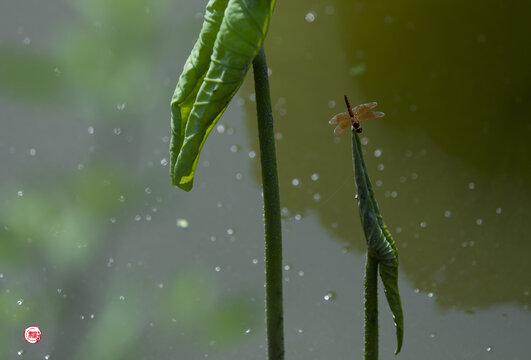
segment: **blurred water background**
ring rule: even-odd
[[[199,33],[205,1],[161,0],[57,0],[52,2],[1,0],[0,17],[0,359],[265,359],[263,231],[259,160],[252,75],[246,81],[204,146],[199,162],[194,189],[188,194],[169,185],[169,100],[186,59]],[[384,217],[400,250],[400,285],[405,315],[404,359],[528,359],[531,328],[531,245],[527,222],[531,217],[531,89],[529,3],[521,1],[376,2],[299,0],[278,2],[266,42],[275,119],[285,246],[285,307],[286,359],[360,359],[362,352],[362,288],[365,248],[355,200],[349,136],[334,136],[327,119],[344,110],[343,93],[354,103],[377,101],[387,117],[364,124],[365,156]],[[395,343],[392,317],[381,297],[381,359],[392,359]],[[29,324],[41,327],[43,339],[36,346],[24,342],[23,331]]]

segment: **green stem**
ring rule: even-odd
[[[378,271],[378,260],[373,258],[367,253],[365,279],[365,302],[364,306],[365,314],[365,321],[364,360],[378,360],[378,301],[377,297]]]
[[[265,256],[266,278],[266,313],[268,356],[268,360],[284,360],[283,306],[282,275],[282,249],[280,204],[273,121],[268,76],[268,71],[263,45],[253,62],[256,98],[262,176],[264,207],[265,229]]]

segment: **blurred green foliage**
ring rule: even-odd
[[[0,294],[0,358],[13,356],[13,347],[5,344],[20,344],[20,331],[27,322],[37,322],[44,330],[45,346],[53,351],[52,358],[87,359],[119,359],[129,357],[144,334],[149,312],[141,312],[154,295],[142,290],[142,280],[150,274],[138,273],[134,281],[124,281],[114,267],[113,250],[127,231],[127,222],[115,226],[116,218],[125,218],[136,204],[141,207],[145,179],[133,176],[137,159],[125,162],[139,151],[137,144],[130,141],[117,144],[117,138],[103,134],[117,126],[129,124],[130,137],[134,137],[146,121],[154,104],[167,103],[167,92],[163,84],[167,77],[165,59],[174,57],[164,55],[174,50],[166,47],[169,25],[180,29],[193,26],[193,17],[173,26],[172,13],[183,4],[170,1],[147,2],[142,0],[84,1],[71,0],[61,4],[68,8],[68,16],[59,17],[53,24],[47,24],[46,46],[34,39],[30,46],[0,42],[0,94],[12,102],[49,109],[64,109],[89,119],[99,136],[74,173],[67,165],[49,170],[46,161],[31,167],[33,177],[14,177],[1,188],[3,194],[10,194],[0,204],[0,259],[3,290]],[[199,267],[175,274],[175,286],[161,295],[163,306],[152,309],[159,319],[167,319],[169,313],[174,312],[180,328],[189,328],[207,342],[214,337],[221,345],[239,341],[233,334],[243,334],[252,308],[235,293],[235,299],[216,299],[214,279],[206,283],[200,277],[206,273]],[[117,107],[124,103],[131,110],[116,114]],[[97,294],[88,278],[104,276],[96,281]],[[150,86],[153,82],[160,86],[155,92]],[[172,37],[183,36],[172,28]],[[115,271],[102,275],[102,268]],[[127,295],[120,299],[117,289]],[[79,149],[64,149],[75,154]],[[130,190],[141,188],[139,194]],[[196,301],[199,295],[204,302]]]

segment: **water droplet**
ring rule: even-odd
[[[319,201],[321,197],[319,193],[315,193],[313,196],[313,198],[315,201]]]
[[[376,180],[375,184],[377,185],[375,186],[381,187],[383,185],[383,181],[381,180]]]
[[[241,180],[243,179],[243,175],[240,173],[236,173],[235,177],[237,180]]]
[[[17,301],[17,305],[21,306],[24,302],[24,300],[22,299],[18,299]]]
[[[121,129],[119,128],[114,128],[113,131],[114,135],[118,136],[119,135],[121,134]]]
[[[30,45],[31,41],[32,40],[28,37],[25,37],[23,40],[24,45]]]
[[[299,271],[298,274],[300,277],[303,277],[305,273],[303,272],[305,271]]]
[[[163,283],[159,283],[158,286],[161,290],[164,286],[164,284]]]
[[[24,354],[24,350],[20,350],[16,353],[20,356]]]
[[[382,153],[382,150],[380,149],[376,149],[374,152],[374,156],[377,158],[381,157]]]
[[[217,133],[223,134],[225,131],[225,126],[222,124],[218,124],[216,128],[216,130],[219,132]]]
[[[319,180],[319,174],[317,173],[313,173],[311,176],[311,180],[315,181]]]
[[[137,214],[134,219],[136,220],[134,221],[140,221],[141,220],[141,216],[138,214]]]
[[[417,294],[421,291],[420,290],[419,288],[415,288],[414,291],[415,294]]]
[[[281,140],[283,139],[283,134],[281,132],[277,132],[276,134],[275,132],[275,139],[280,141]]]
[[[496,210],[496,214],[501,214],[502,212],[502,208],[497,208]]]
[[[288,271],[291,270],[291,266],[289,265],[285,265],[284,268],[284,270]]]
[[[383,171],[384,169],[384,164],[379,164],[378,163],[377,168],[379,171]]]
[[[88,130],[87,128],[89,134],[92,135],[93,135],[95,131],[94,127],[90,126],[89,125]]]
[[[492,347],[491,346],[487,346],[486,350],[487,352],[491,352],[492,351]]]
[[[161,140],[162,140],[163,143],[168,143],[170,139],[169,136],[163,136]]]
[[[304,333],[303,332],[303,329],[299,329],[296,331],[300,334]]]
[[[126,104],[125,103],[121,103],[123,104],[120,104],[116,106],[117,110],[122,111],[125,109]]]
[[[162,160],[161,158],[160,164],[163,166],[167,166],[168,162],[169,161],[165,158],[163,158]]]
[[[423,220],[420,224],[421,229],[422,228],[426,228],[427,227],[427,223],[424,221]]]
[[[210,236],[210,240],[213,242],[217,241],[216,240],[216,237],[214,236]]]
[[[399,180],[401,183],[405,183],[407,179],[405,176],[401,176],[399,179]]]
[[[252,259],[252,263],[256,265],[257,263],[258,265],[258,259]]]
[[[110,218],[110,222],[114,224],[114,222],[115,224],[117,220],[115,219],[117,218]]]
[[[18,198],[19,197],[22,197],[24,195],[23,190],[19,190],[17,193]]]
[[[468,185],[468,188],[471,190],[475,189],[475,184],[474,182],[470,182]]]
[[[438,334],[434,332],[430,334],[431,339],[432,338],[435,338],[437,335]]]
[[[302,219],[302,218],[301,214],[297,214],[293,217],[296,218],[294,219],[298,221]]]
[[[335,108],[336,106],[336,102],[334,100],[330,100],[328,103],[328,107],[331,109]]]
[[[84,315],[80,315],[80,319],[83,320],[84,320],[85,316],[84,318]]]
[[[308,12],[305,16],[305,20],[310,23],[314,22],[316,18],[316,16],[315,12],[312,11]]]
[[[251,333],[251,329],[246,329],[245,332],[245,334],[250,334]]]
[[[335,9],[334,6],[330,5],[328,5],[325,9],[325,11],[327,15],[331,15],[335,13]]]
[[[369,138],[367,137],[362,137],[361,140],[361,144],[363,145],[367,145],[369,142]]]
[[[430,292],[426,295],[430,298],[433,298],[434,297],[434,293],[432,292]]]
[[[150,193],[151,195],[152,190],[148,187],[145,188],[145,193],[149,195]]]
[[[444,212],[444,216],[446,217],[450,217],[451,215],[451,211],[448,210]]]
[[[94,319],[95,315],[94,314],[90,314],[90,318],[93,319]]]
[[[189,225],[188,221],[186,219],[178,218],[176,221],[177,227],[183,228],[187,228]]]
[[[411,179],[414,180],[418,178],[418,177],[417,173],[412,173],[411,175]]]
[[[122,295],[120,295],[119,298],[121,301],[125,300],[125,297]]]
[[[226,232],[228,235],[232,235],[234,232],[235,231],[231,228],[228,228],[226,231]]]
[[[294,178],[293,180],[292,178],[291,184],[294,186],[299,186],[300,184],[300,180],[298,178]]]
[[[392,191],[391,193],[391,197],[393,198],[397,198],[398,193],[396,191]]]
[[[476,224],[478,225],[482,225],[483,221],[481,218],[479,218],[476,220]]]
[[[145,220],[149,222],[150,221],[152,220],[152,216],[150,215],[146,215],[145,218]]]
[[[0,273],[0,278],[1,280],[4,276],[3,273]]]
[[[233,153],[239,152],[240,148],[238,145],[231,145],[230,147],[230,151]]]
[[[250,151],[248,154],[249,158],[254,159],[256,157],[256,153],[254,151]]]
[[[335,300],[336,296],[336,293],[332,291],[330,291],[326,293],[323,297],[324,300],[327,301],[331,301]]]
[[[51,358],[49,354],[45,355],[44,358],[45,360],[49,360]]]
[[[36,154],[36,150],[35,148],[31,148],[29,151],[29,155],[31,156],[35,156]]]
[[[220,272],[221,268],[220,266],[216,266],[215,269],[216,272]]]

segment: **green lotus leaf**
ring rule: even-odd
[[[262,45],[267,31],[276,0],[210,0],[206,8],[203,26],[198,39],[184,67],[171,102],[171,125],[172,135],[170,145],[170,172],[173,184],[189,192],[193,185],[193,178],[200,152],[208,135],[241,85],[252,61]]]
[[[380,276],[384,285],[385,295],[390,308],[393,314],[396,329],[397,345],[395,354],[399,353],[402,347],[404,330],[403,319],[403,313],[398,286],[398,253],[395,242],[383,221],[372,187],[362,153],[360,140],[356,131],[352,131],[352,141],[353,155],[358,206],[362,225],[367,243],[368,252],[370,256],[378,261]]]

